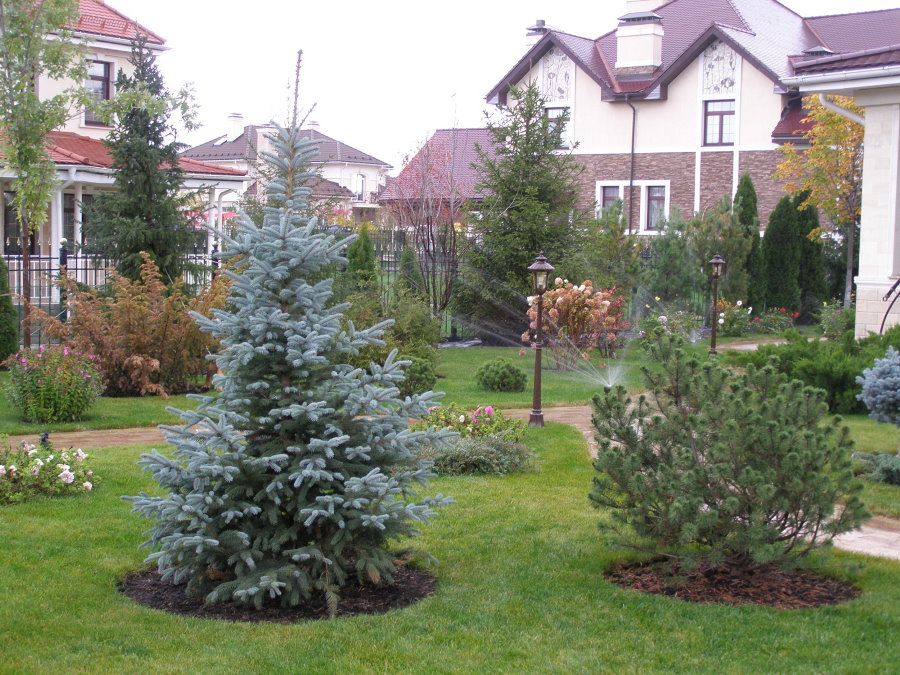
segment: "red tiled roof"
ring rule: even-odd
[[[231,141],[222,142],[223,135],[184,151],[181,156],[210,161],[229,161],[242,160],[255,161],[257,148],[253,147],[258,131],[267,129],[269,125],[245,125],[242,135]],[[317,152],[312,161],[313,165],[334,162],[375,165],[391,168],[389,164],[342,142],[334,139],[314,129],[303,129],[300,134],[305,138],[319,142]]]
[[[99,0],[79,0],[79,18],[73,28],[76,32],[128,40],[135,38],[139,33],[147,36],[148,44],[163,45],[165,40],[157,34],[153,32]]]
[[[57,132],[49,133],[51,159],[58,165],[76,165],[109,168],[111,161],[109,151],[102,141],[70,132]],[[180,158],[180,166],[187,174],[197,174],[231,176],[245,176],[246,172],[217,165],[184,158]]]
[[[488,129],[481,128],[469,129],[441,129],[436,131],[394,179],[390,180],[378,197],[379,202],[412,199],[418,198],[425,189],[434,197],[444,199],[455,195],[459,199],[480,199],[482,195],[476,193],[475,186],[480,180],[472,165],[478,158],[475,149],[476,144],[489,153],[493,147],[492,137]]]
[[[900,35],[900,9],[896,9],[805,19],[775,0],[671,0],[653,10],[661,19],[664,32],[661,67],[642,78],[617,79],[615,68],[617,49],[616,30],[608,32],[593,41],[551,29],[488,94],[488,100],[504,102],[509,86],[523,78],[533,64],[556,44],[584,71],[604,87],[604,98],[625,94],[650,94],[670,81],[715,39],[724,40],[777,83],[793,74],[791,55],[798,55],[815,46],[822,45],[834,52],[843,53],[897,43]]]
[[[341,186],[333,181],[321,177],[317,177],[308,181],[306,185],[311,188],[311,196],[316,199],[339,198],[352,198],[353,194],[349,189]]]

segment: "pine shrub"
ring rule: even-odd
[[[212,318],[192,314],[204,332],[222,340],[215,361],[223,374],[215,377],[219,396],[197,396],[198,409],[181,411],[182,427],[165,427],[167,440],[176,447],[172,458],[156,453],[143,455],[140,462],[163,490],[162,496],[132,496],[133,511],[155,521],[145,545],[155,550],[149,557],[168,579],[187,583],[187,593],[203,595],[211,603],[231,601],[261,607],[267,602],[294,607],[314,595],[323,594],[334,616],[340,590],[345,584],[391,584],[397,562],[389,546],[398,539],[417,534],[417,526],[435,516],[434,508],[452,501],[443,497],[417,497],[416,492],[432,475],[418,456],[423,447],[444,445],[453,435],[445,429],[410,430],[408,420],[423,416],[436,395],[430,392],[401,399],[397,388],[404,375],[393,351],[383,363],[359,369],[345,360],[380,339],[385,322],[365,329],[340,324],[343,305],[332,305],[332,279],[308,283],[308,276],[341,261],[342,242],[315,230],[315,220],[303,217],[308,191],[301,186],[309,174],[294,169],[309,162],[316,144],[303,139],[298,128],[278,129],[271,138],[276,154],[269,158],[276,175],[268,186],[270,202],[261,228],[242,214],[234,238],[224,237],[224,258],[243,260],[240,274],[224,269],[233,282],[226,308],[214,311]]]
[[[887,484],[900,486],[900,455],[882,453],[878,454],[862,453],[854,453],[852,458],[863,463],[868,471],[863,477],[876,482],[883,482]]]
[[[409,396],[415,394],[423,393],[432,389],[437,381],[432,362],[427,360],[413,357],[408,359],[408,363],[404,368],[404,380],[398,385],[399,391],[401,396]]]
[[[478,386],[489,391],[502,392],[522,392],[525,388],[527,378],[526,374],[508,360],[503,358],[493,360],[482,365],[476,371],[475,378]]]
[[[745,572],[763,564],[791,562],[837,535],[857,527],[867,515],[858,496],[862,484],[853,477],[850,459],[851,439],[838,418],[827,420],[824,392],[778,373],[772,364],[735,374],[714,360],[703,362],[685,352],[682,338],[660,334],[648,347],[648,357],[653,366],[641,369],[650,394],[631,399],[623,387],[609,388],[593,398],[593,420],[600,446],[594,465],[596,473],[590,498],[595,506],[611,509],[612,524],[603,526],[638,548],[668,555],[689,570],[702,562]]]

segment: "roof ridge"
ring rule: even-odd
[[[746,28],[747,33],[755,35],[756,33],[752,29],[746,18],[742,12],[738,8],[734,0],[726,0],[743,23]],[[733,27],[739,30],[741,30],[737,27]]]
[[[846,16],[856,16],[862,14],[871,14],[885,12],[897,12],[900,8],[888,8],[873,10],[868,10],[857,12],[846,12],[834,14],[818,15],[803,18],[808,20],[811,19],[828,18]]]

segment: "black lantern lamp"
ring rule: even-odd
[[[544,427],[544,421],[541,406],[541,368],[543,296],[548,287],[550,274],[554,269],[542,252],[527,269],[532,273],[534,290],[538,297],[536,331],[533,406],[529,419],[529,427]]]
[[[718,316],[718,281],[725,269],[726,265],[726,261],[717,253],[709,262],[712,271],[713,285],[713,297],[712,324],[710,348],[708,353],[711,355],[717,355],[716,345],[717,329],[719,317]]]

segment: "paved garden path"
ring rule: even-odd
[[[873,517],[860,530],[837,537],[834,543],[839,549],[900,560],[900,521],[882,517]],[[165,444],[162,432],[158,428],[142,428],[56,433],[51,438],[55,447],[80,447],[84,449],[145,444]],[[545,421],[567,424],[576,428],[584,435],[593,457],[597,448],[594,438],[589,406],[544,407],[543,412]],[[507,409],[503,413],[510,418],[527,420],[531,409]],[[13,445],[23,439],[34,442],[35,435],[10,437],[9,442]]]

